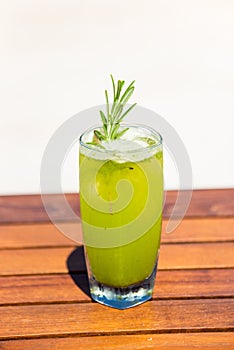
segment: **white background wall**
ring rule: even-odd
[[[194,180],[194,188],[234,187],[234,179],[234,0],[99,0],[0,0],[0,187],[0,194],[29,193],[36,193],[40,191],[39,175],[41,158],[46,145],[53,132],[68,118],[82,110],[104,102],[103,90],[109,86],[109,73],[113,73],[115,77],[128,81],[136,79],[136,89],[134,101],[159,113],[175,128],[184,142],[191,158]],[[77,174],[76,153],[74,148],[66,161],[63,171],[63,186],[65,191],[75,191],[77,187],[76,180]],[[172,162],[166,156],[166,187],[171,189],[176,188],[178,180]]]

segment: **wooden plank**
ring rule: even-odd
[[[184,270],[158,271],[153,297],[156,298],[189,298],[200,297],[198,298],[207,297],[234,297],[234,269],[207,269],[205,270]]]
[[[49,222],[50,220],[44,207],[42,200],[41,195],[14,195],[12,196],[0,196],[0,223],[12,223]],[[64,205],[64,194],[50,194],[45,196],[47,205],[49,210],[53,215],[56,220],[65,221],[70,221],[73,217],[70,212]],[[79,195],[74,193],[75,194],[65,194],[66,199],[69,204],[71,208],[75,213],[79,213]]]
[[[67,273],[68,269],[67,264],[67,259],[72,262],[71,271],[85,271],[85,265],[83,251],[83,247],[78,247],[73,255],[72,254],[74,250],[73,248],[60,248],[32,249],[3,250],[0,253],[0,275],[10,275],[33,274]]]
[[[211,189],[197,190],[193,190],[192,197],[189,207],[186,213],[186,217],[213,217],[232,216],[233,218],[234,212],[234,188],[230,188],[228,189]],[[177,191],[170,191],[166,193],[166,201],[164,209],[164,212],[167,213],[166,217],[171,213],[175,204],[176,199],[177,195]]]
[[[0,305],[40,303],[73,302],[90,302],[87,274],[73,274],[72,276],[65,274],[63,275],[51,275],[0,277]],[[234,269],[227,269],[202,270],[158,271],[153,297],[155,299],[184,298],[223,297],[230,297],[234,296]]]
[[[0,223],[14,223],[47,222],[50,220],[43,206],[40,195],[22,195],[18,196],[0,196]],[[193,191],[192,199],[186,215],[188,217],[203,217],[210,216],[214,217],[231,216],[233,217],[234,213],[234,188],[230,189],[197,190]],[[65,221],[70,221],[72,218],[70,211],[63,205],[63,195],[56,194],[56,195],[46,195],[49,210],[53,213],[56,220]],[[177,195],[177,191],[166,191],[166,201],[164,209],[164,217],[169,217],[174,207]],[[79,194],[66,194],[66,198],[74,212],[79,213]]]
[[[234,241],[234,218],[190,218],[188,219],[184,219],[180,225],[170,234],[165,233],[168,220],[163,220],[162,237],[162,243],[191,242],[221,242]],[[63,234],[51,223],[39,223],[35,224],[4,225],[0,225],[0,235],[1,245],[0,249],[13,248],[46,247],[52,247],[73,246],[77,243],[67,237]],[[67,231],[63,224],[64,232],[75,232],[72,236],[77,241],[82,242],[81,224],[65,223],[69,227],[69,231]]]
[[[151,334],[136,335],[104,336],[80,337],[53,338],[39,339],[15,340],[1,341],[1,350],[53,350],[71,350],[84,349],[95,350],[99,349],[106,350],[119,350],[132,349],[136,350],[151,349],[170,350],[174,349],[178,350],[182,350],[194,348],[198,350],[222,350],[220,349],[230,350],[234,350],[234,333],[228,332],[209,332],[204,333],[195,333]]]
[[[233,254],[234,248],[234,243],[198,243],[194,244],[186,243],[184,244],[172,244],[162,245],[160,249],[159,269],[186,269],[190,268],[194,269],[201,268],[230,268],[234,267],[234,258]]]
[[[8,225],[0,225],[0,231],[1,249],[12,248],[50,247],[60,247],[64,246],[71,247],[77,245],[74,241],[70,239],[63,234],[51,223],[39,223],[35,224],[30,224]],[[81,226],[68,223],[69,227],[73,225],[75,230],[77,228],[77,235],[81,236]]]
[[[42,274],[55,273],[66,273],[68,270],[68,265],[71,272],[81,272],[85,270],[85,266],[82,247],[78,247],[75,251],[73,248],[54,248],[5,250],[2,250],[0,256],[0,275]],[[159,269],[163,270],[178,269],[188,269],[225,268],[234,268],[234,262],[233,255],[234,247],[234,243],[209,243],[185,244],[170,244],[162,245],[160,250]]]
[[[94,335],[121,334],[140,332],[170,332],[201,331],[229,331],[234,330],[234,299],[212,299],[210,300],[167,300],[151,301],[135,308],[129,309],[124,311],[113,309],[93,303],[21,306],[13,306],[1,307],[0,330],[0,339],[43,336],[62,335]]]
[[[88,302],[91,300],[89,296],[89,288],[86,274],[76,274],[72,275],[66,274],[61,275],[47,275],[25,276],[0,277],[0,306],[6,304],[10,305],[16,304],[45,303],[68,302]]]
[[[178,227],[170,234],[166,233],[166,227],[168,223],[168,220],[163,220],[162,231],[162,243],[179,242],[217,242],[234,241],[234,218],[184,218]]]

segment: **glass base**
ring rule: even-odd
[[[152,273],[149,277],[142,281],[138,283],[125,287],[114,287],[108,286],[98,282],[92,275],[89,280],[90,286],[90,291],[92,299],[98,302],[107,306],[119,309],[125,309],[130,308],[145,302],[153,297],[152,296],[154,285],[157,268],[157,263]]]

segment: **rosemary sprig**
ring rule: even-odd
[[[113,102],[110,106],[108,92],[109,91],[105,90],[106,110],[106,114],[102,111],[100,111],[100,114],[102,122],[102,130],[94,130],[94,136],[93,140],[96,144],[102,141],[110,141],[115,140],[121,137],[128,129],[127,127],[119,132],[120,124],[125,116],[135,107],[136,103],[132,104],[125,112],[124,108],[132,95],[135,89],[134,85],[135,81],[131,82],[124,92],[122,92],[125,81],[118,80],[116,84],[112,75],[110,75],[112,83],[113,93]]]

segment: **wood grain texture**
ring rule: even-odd
[[[85,271],[85,266],[82,247],[79,247],[75,250],[72,248],[34,249],[2,250],[0,256],[0,275],[44,274],[59,273],[68,273],[68,265],[71,260],[70,269],[71,272],[80,272]],[[234,247],[234,243],[198,243],[194,244],[190,243],[180,244],[166,244],[161,246],[158,269],[165,270],[183,269],[226,268],[234,268],[234,262],[233,255]]]
[[[65,246],[70,247],[77,245],[77,242],[75,242],[63,234],[51,223],[39,223],[35,224],[30,224],[8,225],[0,225],[0,233],[1,249],[12,248],[47,247],[61,247]],[[69,228],[72,224],[76,230],[77,229],[79,235],[81,235],[81,229],[80,225],[69,223]]]
[[[77,337],[37,339],[18,340],[2,341],[0,346],[1,350],[65,350],[74,350],[83,349],[96,350],[100,349],[105,350],[127,350],[131,349],[138,350],[149,349],[170,350],[174,349],[179,350],[191,349],[204,350],[218,350],[222,349],[229,350],[234,350],[234,333],[229,332],[221,333],[214,332],[210,333],[206,333],[202,333],[154,334],[133,335],[107,336]]]
[[[218,217],[214,218],[184,218],[178,227],[170,234],[166,233],[166,228],[169,221],[164,218],[162,228],[162,243],[168,243],[175,242],[173,243],[182,242],[217,242],[234,241],[234,218],[221,218]]]
[[[44,274],[61,273],[67,273],[69,263],[71,272],[80,272],[85,271],[85,266],[82,247],[77,247],[77,249],[69,248],[52,248],[32,249],[2,250],[0,256],[0,275]],[[158,269],[164,270],[177,269],[188,269],[225,268],[234,268],[234,262],[233,255],[234,247],[234,243],[207,243],[185,244],[166,244],[161,246],[160,251],[160,255]]]
[[[1,244],[0,249],[13,248],[46,247],[51,247],[74,246],[75,244],[82,243],[81,225],[79,224],[67,223],[62,225],[63,232],[74,232],[72,236],[75,241],[67,237],[59,231],[59,229],[51,223],[39,223],[35,224],[4,225],[0,225],[0,238]],[[184,219],[181,223],[172,233],[168,234],[165,232],[168,221],[164,218],[162,230],[162,243],[193,242],[229,242],[234,241],[234,218],[204,218],[200,219],[196,218],[190,218],[188,219]],[[66,229],[68,226],[68,231]]]
[[[41,197],[40,195],[23,195],[19,196],[0,196],[0,223],[15,223],[48,222],[49,218],[44,208]],[[213,217],[232,216],[234,215],[234,188],[232,189],[198,190],[193,191],[192,199],[185,217],[204,217],[209,216]],[[56,194],[54,195],[46,195],[46,200],[48,209],[53,215],[56,220],[61,221],[70,221],[73,217],[73,213],[79,213],[79,194],[66,194],[66,198],[71,208],[69,211],[63,203],[63,195]],[[177,195],[177,191],[166,191],[166,201],[164,209],[164,217],[169,217],[174,207]]]
[[[86,274],[77,274],[71,275],[63,274],[65,275],[31,276],[0,277],[0,305],[5,305],[43,303],[70,302],[90,302],[88,282]],[[153,296],[154,299],[184,298],[201,298],[208,297],[212,298],[219,297],[232,297],[234,294],[234,269],[223,270],[209,269],[210,270],[166,271],[158,271]]]
[[[45,249],[32,249],[6,250],[2,250],[0,256],[0,275],[6,275],[37,274],[60,273],[68,273],[67,260],[72,253],[75,248],[52,248],[54,249],[47,248]],[[85,264],[83,254],[83,249],[80,247],[76,254],[77,258],[75,262],[73,258],[72,272],[86,271]]]
[[[0,339],[27,337],[61,335],[93,335],[122,334],[138,332],[150,332],[195,331],[219,331],[223,330],[228,331],[234,330],[234,299],[213,299],[211,300],[167,300],[151,301],[134,308],[122,311],[93,303],[26,306],[11,306],[1,307],[0,330]]]
[[[13,196],[0,196],[0,223],[6,223],[45,222],[49,222],[50,220],[44,207],[41,195],[15,195]],[[64,205],[64,194],[50,194],[48,195],[43,195],[44,200],[46,201],[49,212],[53,214],[54,219],[61,221],[70,221],[73,217],[73,213],[79,213],[79,194],[65,194],[65,198],[70,206],[69,210],[66,205]]]
[[[234,216],[234,188],[230,188],[228,189],[218,189],[194,190],[192,194],[192,198],[187,212],[186,213],[186,217],[211,217]],[[170,191],[166,192],[166,196],[167,194],[164,210],[168,217],[171,213],[175,203],[177,194],[177,191]]]
[[[184,220],[172,234],[166,234],[165,229],[176,199],[176,191],[170,191],[167,196],[164,211],[163,233],[158,272],[153,296],[153,300],[132,309],[121,311],[102,306],[90,300],[84,258],[83,247],[63,235],[50,222],[39,195],[0,197],[0,345],[0,349],[33,349],[37,350],[58,349],[148,349],[168,350],[174,348],[178,350],[192,348],[207,350],[234,349],[234,343],[234,189],[194,191],[191,204]],[[47,197],[49,210],[54,214],[55,219],[70,227],[75,237],[81,237],[81,228],[72,222],[74,213],[79,213],[79,195],[69,193],[66,197],[70,205],[68,209],[63,205],[63,198],[59,195],[51,195]]]
[[[189,243],[183,244],[171,244],[161,245],[160,252],[159,265],[159,269],[186,269],[215,268],[230,268],[234,267],[233,250],[234,252],[234,243],[195,243],[197,244]]]

